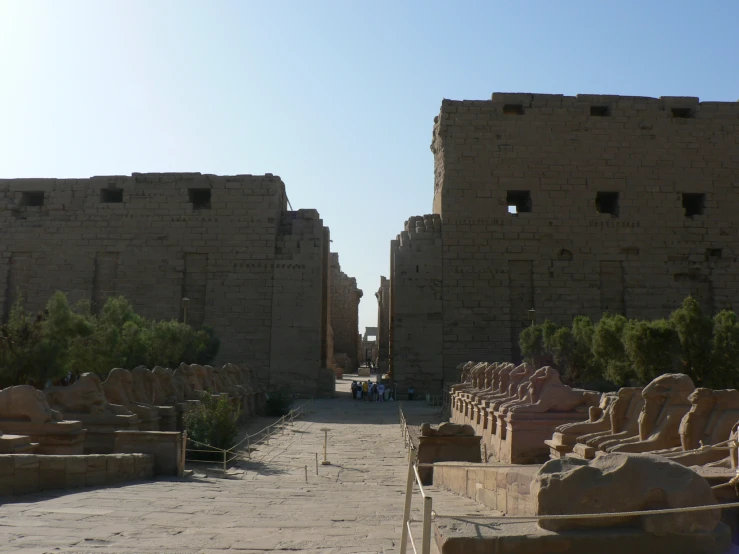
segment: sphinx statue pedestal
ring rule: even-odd
[[[65,421],[34,423],[27,421],[0,421],[0,429],[5,433],[30,437],[30,441],[39,444],[33,453],[51,455],[83,455],[86,432],[83,424],[79,421]]]
[[[138,430],[139,426],[139,418],[135,415],[97,414],[64,414],[81,421],[83,426],[86,430],[84,449],[84,454],[110,454],[115,452],[115,432],[119,430]]]
[[[575,412],[547,412],[543,413],[521,412],[510,412],[499,418],[499,433],[493,436],[496,442],[495,453],[500,462],[514,464],[526,464],[543,463],[550,459],[550,446],[546,443],[551,437],[557,427],[565,424],[586,421],[588,417],[588,411]]]
[[[564,458],[573,451],[578,442],[578,437],[588,434],[605,434],[610,432],[610,405],[613,401],[613,396],[604,396],[601,400],[601,407],[591,407],[589,413],[589,419],[584,422],[567,424],[557,427],[552,437],[544,442],[550,447],[550,457],[553,459],[559,459]]]
[[[0,433],[0,454],[32,454],[36,453],[37,443],[32,443],[30,437],[24,435],[4,434]]]
[[[588,460],[594,459],[597,451],[596,448],[582,443],[577,443],[572,449],[571,453],[567,454],[567,457],[573,457]]]

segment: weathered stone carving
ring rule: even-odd
[[[427,437],[465,436],[474,436],[475,434],[474,429],[469,425],[462,425],[445,422],[435,427],[428,423],[423,423],[420,428],[422,436]]]
[[[42,392],[29,385],[20,385],[6,388],[0,391],[0,420],[11,420],[24,421],[39,425],[45,423],[61,421],[62,417],[58,411],[52,410]]]
[[[716,500],[708,483],[692,470],[659,456],[647,454],[605,454],[590,462],[578,459],[565,459],[551,460],[542,466],[531,484],[531,493],[536,499],[538,515],[591,513],[611,513],[666,508],[677,508],[715,504]],[[539,520],[539,526],[554,531],[598,527],[639,527],[648,533],[656,535],[702,533],[710,533],[719,523],[721,514],[719,509],[695,512],[677,513],[668,515],[601,519]]]
[[[64,419],[80,421],[86,431],[84,442],[84,453],[112,453],[114,449],[114,434],[116,430],[138,429],[139,418],[123,406],[108,402],[98,375],[91,373],[83,373],[74,384],[66,387],[51,387],[46,389],[44,393],[51,407],[62,413]]]
[[[131,370],[132,383],[131,392],[131,397],[133,401],[139,405],[153,407],[157,411],[159,418],[159,431],[177,431],[177,419],[175,406],[171,405],[156,405],[154,400],[156,396],[161,396],[155,392],[159,385],[157,380],[153,373],[145,367],[139,366]]]
[[[610,415],[611,432],[602,434],[587,434],[577,438],[578,444],[573,448],[573,453],[583,458],[590,459],[595,455],[596,450],[603,444],[619,440],[638,437],[639,429],[639,416],[644,405],[644,399],[642,395],[642,389],[637,387],[625,387],[618,390]]]
[[[154,390],[154,403],[158,405],[173,405],[179,402],[185,402],[184,394],[176,386],[173,377],[173,370],[157,366],[152,369],[152,374],[157,381],[158,386]]]
[[[603,393],[599,406],[590,406],[589,411],[589,417],[588,421],[568,423],[557,427],[551,440],[545,441],[550,448],[550,457],[559,458],[571,452],[581,436],[602,436],[611,432],[611,422],[610,417],[617,397],[617,393]]]
[[[601,444],[601,448],[609,452],[629,452],[636,453],[674,447],[680,444],[679,428],[682,419],[690,409],[691,405],[688,397],[695,389],[693,382],[686,374],[665,374],[656,378],[643,389],[642,393],[645,403],[639,417],[639,437],[615,442],[608,441]]]
[[[586,410],[589,406],[598,405],[600,394],[592,391],[574,389],[561,383],[559,373],[548,365],[539,369],[531,376],[526,391],[526,398],[506,406],[506,410],[512,414],[556,412],[570,412],[576,410]]]
[[[19,385],[0,390],[0,435],[7,433],[1,447],[8,453],[34,451],[41,454],[83,454],[85,432],[80,421],[63,421],[62,415],[50,407],[46,398],[42,392],[29,385]]]
[[[130,371],[122,368],[116,368],[111,370],[106,380],[102,385],[105,395],[109,402],[120,404],[138,416],[140,420],[140,430],[150,430],[155,431],[159,430],[159,423],[160,417],[157,408],[151,405],[136,402],[133,398],[132,391],[132,383],[133,379]]]

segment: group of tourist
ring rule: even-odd
[[[365,382],[353,381],[351,385],[352,399],[368,402],[383,402],[387,400],[393,400],[392,395],[392,391],[382,383],[372,383],[369,379]]]

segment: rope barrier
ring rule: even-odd
[[[490,519],[516,521],[547,520],[599,519],[662,515],[703,511],[726,509],[739,507],[739,502],[708,505],[677,508],[672,508],[623,512],[580,514],[558,514],[523,516],[504,516],[482,515],[447,515],[432,513],[434,517],[478,519]]]
[[[250,458],[251,446],[258,444],[266,438],[267,442],[273,432],[272,428],[280,428],[286,424],[289,417],[289,423],[293,426],[295,417],[304,415],[308,405],[312,404],[313,399],[309,399],[300,406],[291,410],[276,421],[257,432],[250,435],[248,434],[240,441],[235,445],[228,449],[221,449],[205,443],[200,442],[188,437],[185,443],[185,452],[196,452],[213,454],[218,453],[222,453],[222,460],[200,460],[188,459],[183,454],[184,462],[205,463],[222,463],[224,472],[229,463],[243,455],[242,451],[236,450],[245,443],[247,444],[247,454]],[[207,448],[209,450],[195,449],[187,446],[187,440],[194,445]],[[250,439],[263,433],[268,430],[266,435],[257,440],[252,442]],[[234,454],[229,459],[226,454]]]

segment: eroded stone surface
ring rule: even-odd
[[[407,460],[398,424],[397,402],[361,403],[349,400],[348,387],[355,376],[348,375],[338,383],[345,396],[336,399],[315,401],[314,412],[254,452],[252,462],[241,462],[229,472],[228,479],[196,477],[190,481],[165,480],[111,488],[66,493],[24,496],[19,502],[0,505],[0,551],[68,554],[86,552],[188,554],[230,551],[251,554],[274,550],[329,554],[398,553],[407,465]],[[444,513],[492,513],[487,508],[451,493],[432,490],[435,506]],[[432,421],[437,409],[420,402],[403,404],[411,424]],[[330,428],[328,450],[329,466],[319,466],[319,475],[315,476],[315,454],[322,456],[324,426]],[[253,431],[266,424],[264,417],[252,422]],[[420,501],[414,501],[414,517],[420,519]],[[420,525],[415,523],[416,535],[420,537]],[[308,465],[308,484],[303,475]]]

